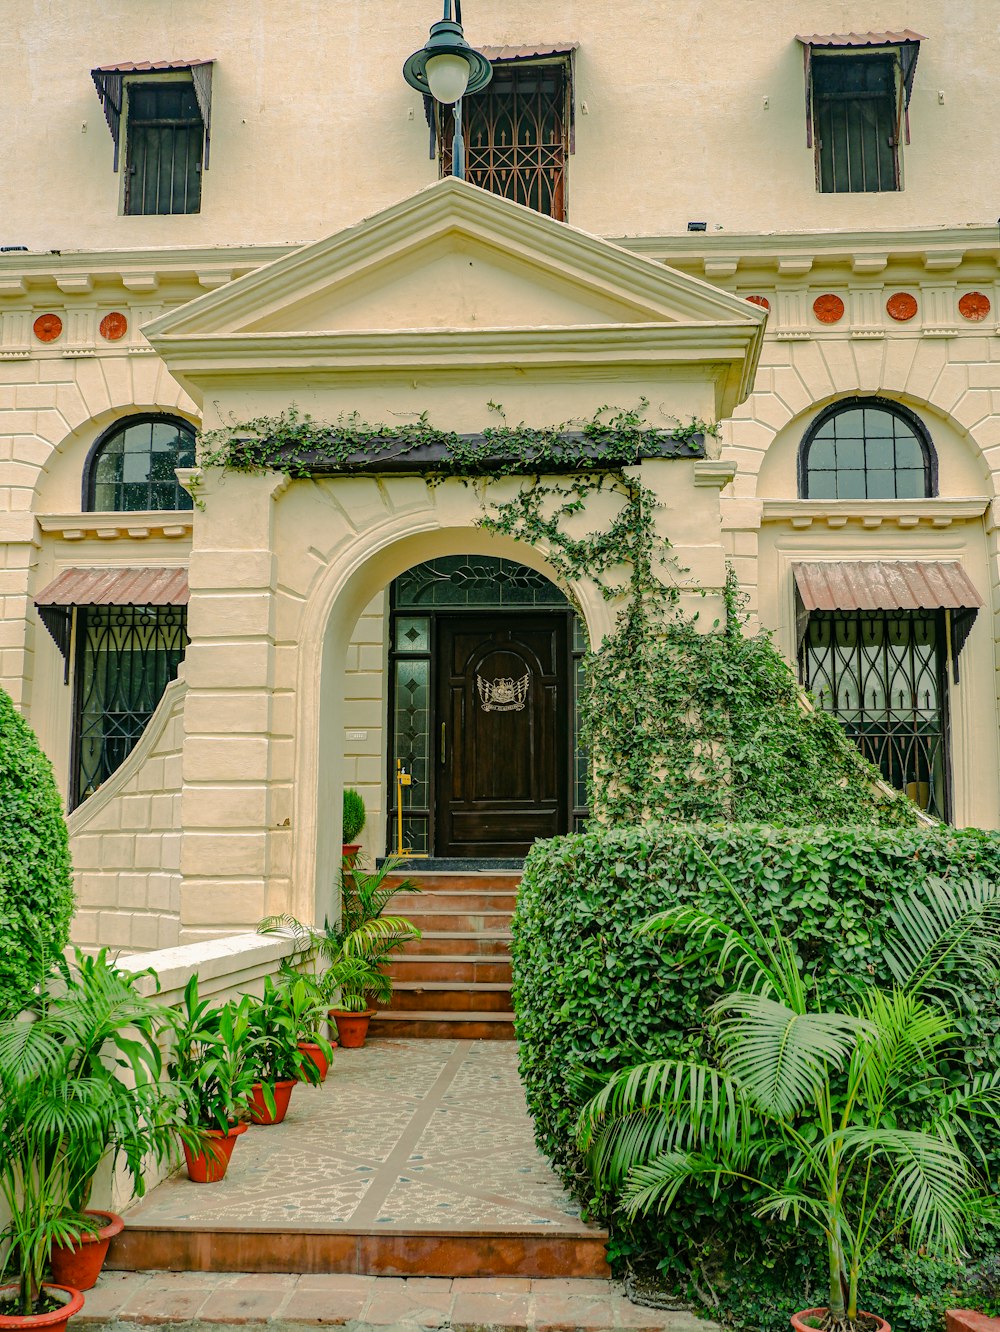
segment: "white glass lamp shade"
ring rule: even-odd
[[[445,104],[452,104],[462,98],[468,85],[470,73],[470,65],[463,57],[452,54],[442,54],[433,56],[427,60],[425,70],[427,82],[431,93],[436,100]]]

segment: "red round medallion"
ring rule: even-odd
[[[37,339],[43,342],[52,342],[60,336],[63,326],[61,318],[55,313],[47,313],[38,316],[33,323],[33,331]]]
[[[99,326],[99,330],[102,337],[109,341],[116,341],[123,337],[127,331],[128,325],[126,316],[120,312],[110,312],[103,317]]]
[[[817,297],[813,303],[813,311],[818,321],[827,324],[837,323],[843,317],[845,310],[844,301],[834,293],[826,293]]]
[[[907,322],[916,315],[918,307],[917,300],[908,292],[897,292],[889,297],[886,303],[886,309],[891,318],[898,322]]]
[[[968,321],[977,322],[984,320],[991,310],[991,303],[988,297],[983,293],[974,291],[965,293],[959,300],[958,307],[961,315]]]
[[[770,310],[770,303],[768,299],[761,295],[750,295],[745,298],[748,303],[752,303],[761,307],[766,310]]]

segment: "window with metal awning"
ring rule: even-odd
[[[866,758],[879,768],[884,778],[935,817],[947,820],[951,810],[950,716],[947,677],[949,661],[958,681],[958,659],[983,600],[960,563],[952,561],[859,561],[806,561],[791,566],[795,582],[799,677],[821,708],[834,715]]]
[[[74,671],[73,728],[70,797],[71,807],[91,794],[119,767],[138,741],[170,681],[175,678],[187,647],[187,608],[189,593],[186,569],[154,567],[66,568],[34,598],[39,615],[65,659],[68,683],[71,663]]]
[[[101,66],[90,71],[114,142],[114,171],[119,171],[120,145],[125,79],[189,73],[203,123],[205,140],[203,166],[208,169],[210,156],[213,59],[148,62],[126,62]]]
[[[898,147],[910,141],[909,108],[920,43],[927,39],[911,29],[895,31],[829,34],[798,34],[797,39],[803,48],[807,145],[815,150],[817,188],[822,192],[856,192],[900,189]]]

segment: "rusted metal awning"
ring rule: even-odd
[[[802,44],[804,62],[807,128],[807,145],[813,147],[812,82],[811,62],[813,51],[833,51],[889,49],[898,51],[901,71],[903,93],[901,111],[907,144],[909,140],[908,112],[914,75],[921,41],[928,39],[913,30],[903,29],[898,31],[828,34],[797,34],[797,40]]]
[[[482,55],[492,63],[523,60],[551,58],[570,55],[578,49],[579,44],[574,41],[552,44],[486,46],[477,48]]]
[[[185,606],[190,601],[187,568],[139,567],[101,567],[97,568],[70,568],[63,571],[34,598],[39,615],[64,657],[68,658],[73,607],[106,605],[125,606]]]
[[[956,679],[958,655],[963,647],[979,610],[985,603],[960,563],[953,561],[860,561],[822,561],[792,564],[798,604],[797,623],[799,643],[806,630],[809,614],[816,611],[890,611],[945,610]]]
[[[204,124],[205,136],[203,167],[208,170],[210,153],[211,114],[213,59],[187,60],[124,62],[97,67],[91,72],[114,143],[114,171],[119,169],[121,116],[123,107],[124,76],[144,73],[159,74],[190,72],[195,95]]]

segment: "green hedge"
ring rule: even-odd
[[[0,689],[0,1007],[18,1007],[18,996],[24,993],[30,969],[30,957],[45,949],[55,953],[66,947],[74,903],[67,831],[59,794],[50,764],[29,727],[17,712],[9,695]]]
[[[784,923],[823,992],[832,1002],[845,995],[853,977],[885,975],[880,950],[890,901],[928,876],[1000,878],[1000,835],[975,830],[840,828],[781,829],[759,825],[691,826],[671,824],[597,831],[536,844],[527,861],[514,920],[514,996],[522,1078],[540,1146],[596,1217],[614,1223],[612,1200],[596,1196],[572,1142],[577,1114],[585,1092],[580,1073],[604,1074],[644,1058],[692,1052],[701,1043],[705,1009],[714,995],[713,976],[691,964],[681,965],[683,949],[636,938],[634,926],[653,912],[678,901],[695,901],[729,915],[729,903],[699,847],[734,881],[749,900]],[[761,1299],[750,1326],[771,1327],[762,1310],[772,1307],[775,1286],[802,1293],[811,1260],[786,1226],[755,1221],[729,1202],[712,1203],[707,1195],[694,1195],[653,1228],[613,1232],[612,1257],[651,1252],[671,1277],[697,1275],[700,1284],[743,1273],[727,1297],[744,1307]],[[997,994],[970,981],[965,985],[966,1062],[974,1070],[1000,1066],[1000,1005]],[[995,1169],[1000,1173],[1000,1135],[995,1126],[980,1137]],[[899,1332],[921,1332],[930,1323],[892,1319]],[[772,1325],[787,1327],[785,1312]]]

